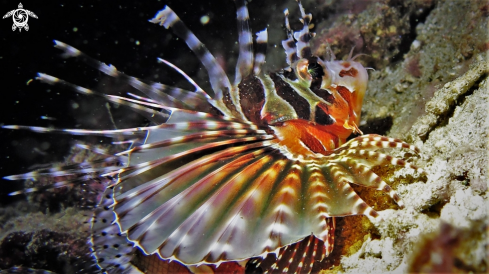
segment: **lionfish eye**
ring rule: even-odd
[[[310,62],[308,66],[308,71],[311,76],[313,81],[319,78],[320,79],[325,75],[324,70],[322,66],[316,62]]]
[[[310,85],[310,89],[314,91],[315,90],[320,89],[321,86],[323,81],[323,77],[325,76],[325,71],[324,67],[320,64],[318,63],[316,58],[309,60],[307,71],[311,76],[312,80]]]

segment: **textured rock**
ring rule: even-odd
[[[452,105],[451,116],[446,122],[432,127],[426,142],[418,141],[417,145],[421,145],[422,157],[417,164],[426,170],[426,182],[411,172],[402,170],[395,172],[394,177],[399,179],[411,177],[413,183],[399,185],[398,189],[407,205],[404,210],[386,210],[381,213],[384,221],[375,225],[380,235],[380,241],[365,241],[359,252],[342,259],[341,264],[342,270],[350,273],[405,272],[409,269],[417,271],[451,271],[462,272],[469,271],[482,272],[487,271],[487,237],[485,229],[489,225],[488,210],[489,205],[487,193],[487,135],[489,127],[487,116],[488,88],[487,75],[478,85],[469,87],[472,91],[465,98]],[[411,263],[420,263],[416,258],[423,255],[424,249],[413,249],[414,246],[421,245],[428,240],[426,248],[440,256],[439,260],[451,264],[445,268],[439,268],[436,260],[422,263],[425,268],[419,268]],[[457,243],[450,244],[450,252],[436,253],[444,243],[444,239],[436,240],[429,234],[441,235],[442,224],[450,227],[456,233],[451,239]],[[383,247],[381,252],[366,252],[370,250],[379,250],[379,246]],[[466,242],[471,242],[474,248],[467,248]],[[390,258],[388,263],[384,258]]]
[[[87,272],[92,267],[90,251],[86,242],[88,235],[87,231],[88,227],[84,222],[87,216],[71,208],[60,213],[54,214],[45,214],[38,212],[16,217],[7,221],[0,232],[0,269],[9,269],[15,266],[26,266],[38,269],[44,269],[53,271],[57,273],[74,273],[83,269]]]
[[[339,267],[335,268],[335,272],[356,273],[452,272],[486,272],[489,262],[487,229],[489,225],[488,210],[488,151],[487,144],[489,127],[488,112],[489,96],[488,73],[488,61],[485,46],[488,41],[487,33],[481,34],[481,28],[487,25],[487,15],[482,2],[438,1],[424,23],[417,25],[417,36],[403,62],[372,73],[365,105],[364,125],[368,126],[370,119],[393,116],[393,125],[387,135],[406,139],[421,148],[421,156],[411,158],[419,166],[425,170],[424,176],[407,169],[396,170],[389,180],[400,182],[397,187],[407,207],[401,210],[386,209],[380,213],[385,221],[374,224],[378,233],[370,234],[357,252],[342,259]],[[419,72],[413,73],[408,62],[413,62],[411,58],[417,58]],[[468,51],[467,42],[472,45]]]

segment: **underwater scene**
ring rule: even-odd
[[[488,1],[436,0],[298,0],[118,1],[1,1],[0,58],[2,89],[0,124],[0,181],[0,273],[418,273],[487,273],[489,261],[488,173],[489,87],[489,5]]]

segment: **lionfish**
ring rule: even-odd
[[[128,106],[152,122],[148,126],[110,130],[58,129],[16,125],[2,126],[8,129],[27,129],[35,132],[114,137],[114,144],[130,144],[116,153],[93,149],[94,153],[102,155],[101,159],[90,162],[47,168],[5,178],[11,180],[59,177],[53,188],[80,183],[98,178],[110,182],[93,216],[91,244],[100,269],[112,273],[129,273],[135,248],[147,255],[156,254],[163,260],[175,260],[185,265],[216,264],[227,261],[242,261],[252,258],[252,263],[266,272],[310,273],[315,261],[320,261],[331,253],[334,243],[335,217],[362,214],[377,222],[382,218],[352,188],[352,183],[386,192],[402,209],[403,204],[399,195],[371,169],[376,165],[393,165],[418,169],[405,161],[377,151],[386,148],[403,148],[419,153],[418,148],[396,139],[370,134],[346,140],[353,133],[362,134],[359,127],[362,103],[368,80],[367,70],[350,54],[346,61],[336,60],[333,54],[329,61],[313,55],[309,42],[316,35],[309,31],[312,14],[306,14],[302,5],[298,2],[303,28],[297,31],[290,29],[288,10],[284,10],[287,39],[282,41],[288,67],[272,73],[262,71],[267,47],[267,28],[259,32],[253,41],[245,0],[235,0],[239,35],[239,55],[233,84],[209,51],[168,6],[158,12],[150,22],[162,25],[184,40],[206,68],[214,94],[213,98],[180,69],[163,59],[158,59],[184,76],[196,90],[192,91],[138,79],[124,74],[111,65],[107,65],[62,42],[55,41],[55,46],[63,51],[65,57],[76,57],[109,76],[119,78],[147,96],[130,95],[126,97],[108,95],[69,83],[41,72],[36,79],[49,84],[67,87],[79,93],[103,97],[113,103]],[[272,252],[277,259],[265,264],[264,258]]]

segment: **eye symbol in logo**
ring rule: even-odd
[[[21,31],[23,27],[27,32],[29,29],[29,27],[27,23],[28,21],[28,17],[30,16],[37,19],[39,17],[32,12],[28,10],[23,9],[23,5],[19,2],[18,8],[9,12],[3,16],[3,19],[12,16],[14,24],[12,26],[12,30],[15,31],[18,27],[19,31]]]

